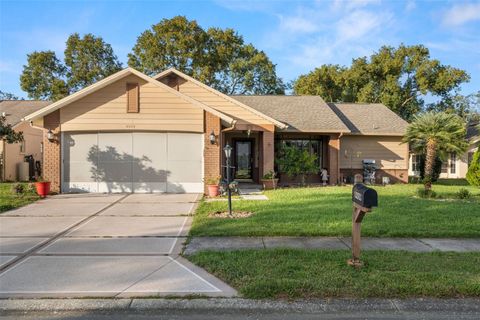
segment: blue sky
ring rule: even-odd
[[[278,73],[284,80],[288,81],[322,64],[329,63],[348,65],[352,58],[369,55],[383,45],[414,44],[425,44],[431,51],[431,56],[444,63],[466,70],[471,76],[471,82],[462,86],[462,93],[467,94],[480,90],[480,1],[397,1],[373,0],[351,1],[230,1],[226,0],[208,1],[44,1],[0,1],[0,90],[26,97],[19,87],[19,76],[26,61],[26,55],[35,50],[54,50],[61,59],[66,39],[72,32],[91,33],[103,37],[113,48],[120,60],[126,64],[127,57],[139,34],[164,18],[183,15],[196,20],[204,29],[212,26],[233,28],[258,48],[265,51],[276,65]]]

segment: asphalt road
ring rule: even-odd
[[[116,320],[121,319],[134,320],[149,320],[158,319],[181,320],[185,319],[194,320],[216,320],[225,319],[232,320],[247,319],[251,320],[255,319],[264,320],[287,320],[340,319],[383,319],[387,320],[408,319],[441,320],[460,319],[479,319],[480,315],[478,313],[432,312],[425,313],[391,312],[366,312],[344,313],[340,312],[334,313],[310,313],[304,314],[296,312],[292,313],[288,312],[276,313],[265,311],[252,311],[254,312],[243,311],[240,313],[227,313],[222,310],[162,310],[143,312],[115,312],[101,313],[97,311],[93,313],[89,311],[61,312],[45,313],[47,312],[12,312],[4,313],[0,317],[3,320],[73,320]]]

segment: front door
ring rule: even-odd
[[[235,142],[235,168],[236,166],[235,175],[235,179],[244,180],[248,180],[252,179],[252,166],[253,162],[252,149],[252,141],[248,140],[239,140]]]

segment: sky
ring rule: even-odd
[[[465,70],[471,75],[471,82],[462,85],[462,94],[469,94],[480,90],[480,1],[417,1],[413,0],[305,1],[200,0],[194,1],[44,1],[0,0],[0,90],[27,97],[26,93],[20,89],[19,78],[29,52],[45,50],[54,50],[59,58],[63,58],[65,42],[70,34],[77,32],[81,34],[90,33],[100,36],[113,47],[115,53],[126,67],[127,56],[141,33],[163,19],[181,15],[195,20],[205,29],[210,27],[233,28],[249,43],[264,51],[277,66],[277,74],[287,82],[323,64],[351,65],[351,59],[372,54],[383,45],[397,46],[402,43],[407,45],[422,44],[429,48],[432,58],[438,59],[443,63]]]

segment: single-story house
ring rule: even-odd
[[[29,115],[24,119],[44,130],[44,177],[52,182],[52,190],[66,192],[201,192],[205,190],[204,179],[223,175],[225,163],[224,146],[228,144],[233,147],[232,158],[236,180],[257,182],[266,173],[275,169],[275,154],[281,144],[293,145],[307,150],[317,156],[319,168],[326,167],[330,175],[329,184],[336,184],[345,177],[362,170],[362,159],[374,159],[379,167],[378,177],[388,176],[393,180],[406,182],[408,178],[408,146],[400,142],[408,124],[382,104],[327,104],[318,96],[228,96],[172,68],[152,77],[131,68],[127,68]],[[311,176],[309,182],[320,182],[320,176]],[[281,182],[289,182],[289,178],[280,172]]]
[[[42,150],[43,132],[38,128],[31,127],[29,123],[21,120],[26,116],[46,106],[50,103],[46,101],[12,100],[0,101],[0,115],[5,115],[7,123],[11,125],[15,131],[19,131],[23,132],[24,141],[16,143],[10,144],[5,141],[0,141],[0,181],[16,181],[25,180],[25,172],[21,172],[22,170],[21,166],[24,162],[25,156],[32,155],[35,161],[42,161]]]
[[[445,161],[442,162],[440,178],[449,179],[463,179],[465,178],[473,158],[473,155],[480,145],[480,133],[478,129],[479,122],[475,121],[470,121],[467,127],[467,131],[466,138],[469,143],[468,149],[463,155],[458,155],[455,153],[450,153]],[[409,176],[417,177],[420,175],[419,156],[413,153],[410,156]]]

